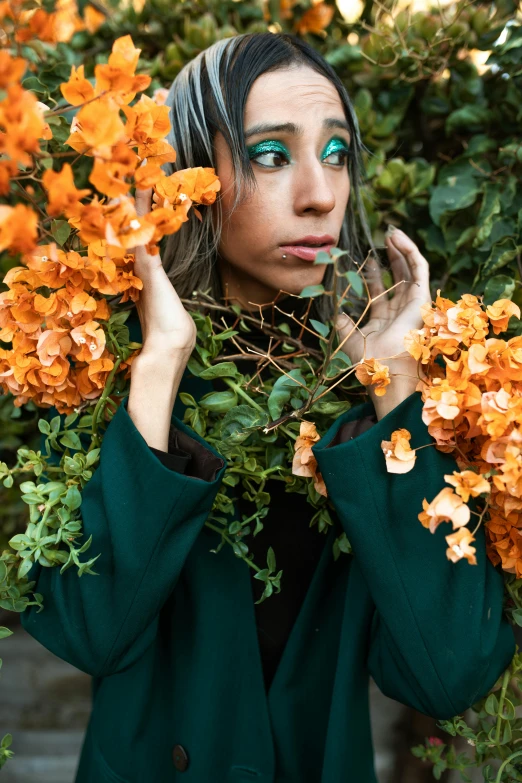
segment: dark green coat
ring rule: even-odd
[[[334,527],[330,531],[317,569],[268,694],[264,687],[249,569],[226,544],[217,555],[210,552],[219,542],[219,535],[204,525],[225,470],[226,460],[181,421],[183,407],[178,397],[172,421],[216,467],[215,479],[208,481],[167,469],[151,451],[122,404],[109,425],[102,444],[100,464],[83,493],[82,514],[85,534],[94,536],[88,557],[102,552],[94,567],[100,575],[79,577],[73,567],[60,576],[59,569],[34,566],[29,575],[44,598],[45,609],[38,614],[32,607],[21,615],[24,628],[53,653],[93,676],[93,707],[76,783],[335,783],[375,783],[367,680],[370,674],[385,694],[440,720],[460,713],[486,694],[509,663],[516,649],[512,629],[502,615],[503,579],[486,557],[483,528],[477,535],[477,566],[447,561],[445,537],[452,525],[442,524],[433,536],[417,521],[423,498],[430,500],[445,486],[443,475],[455,469],[454,458],[431,447],[419,450],[414,470],[401,476],[387,473],[380,443],[401,426],[411,431],[413,448],[433,441],[421,419],[422,399],[416,391],[369,429],[351,440],[330,445],[342,424],[371,413],[372,403],[356,406],[340,417],[313,448],[337,514],[355,554],[341,555],[342,565],[332,579]],[[196,384],[186,376],[182,388],[194,394]],[[200,394],[212,389],[211,382],[198,381]]]

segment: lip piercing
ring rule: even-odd
[[[283,254],[282,258],[286,258],[286,254]]]

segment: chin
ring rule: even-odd
[[[281,281],[277,281],[274,287],[278,286],[279,288],[287,291],[293,294],[299,295],[304,288],[308,286],[323,284],[326,268],[325,266],[315,266],[311,265],[301,270],[295,269],[284,277]]]

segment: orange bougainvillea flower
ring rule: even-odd
[[[301,35],[309,33],[322,34],[325,29],[331,22],[333,18],[335,10],[333,6],[328,5],[320,0],[314,0],[312,7],[308,9],[294,27],[295,32]]]
[[[51,169],[45,171],[42,178],[42,183],[47,192],[48,198],[47,211],[50,216],[55,216],[63,214],[67,217],[71,217],[78,214],[80,200],[91,195],[90,189],[77,189],[74,183],[73,173],[70,165],[66,162],[60,171],[56,172]]]
[[[440,523],[451,521],[454,529],[464,526],[469,522],[470,516],[470,509],[456,493],[450,487],[444,487],[430,503],[423,499],[423,511],[419,513],[418,517],[424,527],[429,528],[430,532],[434,533]]]
[[[467,470],[460,472],[455,471],[451,474],[444,476],[445,480],[456,488],[456,492],[466,504],[470,496],[475,497],[483,493],[489,493],[491,488],[490,483],[481,475],[471,470]]]
[[[107,64],[99,64],[95,66],[96,92],[110,91],[117,94],[112,96],[122,105],[130,103],[134,98],[137,92],[144,90],[150,85],[151,77],[146,75],[135,75],[141,49],[137,49],[133,44],[131,36],[127,35],[115,40]]]
[[[13,207],[5,205],[0,205],[0,251],[8,250],[12,253],[20,252],[25,253],[30,252],[36,246],[37,236],[38,217],[32,208],[22,204],[18,204]]]
[[[475,539],[467,528],[462,527],[456,532],[445,537],[448,547],[446,554],[449,560],[456,562],[464,558],[468,561],[469,564],[476,565],[477,561],[475,555],[476,549],[470,545]]]
[[[84,77],[84,65],[81,65],[77,68],[73,65],[71,69],[71,74],[68,82],[60,84],[60,89],[65,99],[73,106],[78,106],[90,100],[95,97],[95,92],[94,87],[89,80]]]
[[[503,569],[522,578],[522,431],[518,425],[522,420],[522,338],[518,335],[506,341],[493,336],[507,329],[511,316],[521,317],[520,307],[504,298],[484,307],[481,297],[465,294],[455,303],[441,297],[438,290],[435,303],[421,305],[424,328],[409,333],[404,340],[407,350],[425,369],[426,381],[418,386],[423,402],[422,418],[438,449],[454,454],[459,470],[444,477],[457,491],[445,487],[429,505],[425,498],[419,520],[434,533],[440,521],[451,521],[458,532],[448,538],[448,558],[454,561],[464,558],[475,565],[474,549],[468,546],[474,535],[465,527],[470,517],[470,510],[465,504],[472,498],[487,497],[481,513],[485,520],[487,555],[494,565],[501,564]],[[434,362],[441,355],[445,365]]]
[[[513,301],[506,299],[495,300],[493,304],[486,307],[486,313],[492,326],[494,333],[497,334],[506,330],[508,326],[509,319],[514,314],[519,320],[521,316],[520,308]]]
[[[392,432],[390,441],[385,440],[381,441],[381,447],[385,455],[387,471],[391,473],[405,473],[410,471],[414,466],[416,458],[415,450],[412,450],[410,446],[411,434],[407,429],[401,428]]]
[[[97,157],[95,159],[94,165],[88,180],[102,193],[112,198],[122,195],[128,192],[131,186],[131,179],[138,163],[138,155],[123,142],[119,142],[111,149],[111,161],[109,162]]]
[[[355,374],[360,383],[366,386],[370,384],[375,387],[375,394],[380,397],[386,393],[386,386],[390,384],[389,367],[381,364],[375,359],[371,358],[363,361],[356,367]]]
[[[325,483],[318,469],[317,461],[311,449],[312,445],[320,439],[320,435],[317,432],[316,426],[313,422],[305,421],[301,421],[300,428],[300,433],[296,440],[294,447],[295,449],[292,466],[292,473],[297,476],[312,477],[314,480],[314,487],[319,494],[327,497],[327,492]]]
[[[105,21],[106,17],[103,13],[89,4],[84,8],[84,18],[85,26],[89,33],[94,34]]]
[[[162,139],[168,134],[171,128],[169,117],[170,108],[164,105],[158,105],[157,102],[145,95],[142,95],[139,100],[131,107],[125,106],[121,108],[127,118],[126,132],[129,137],[138,143]]]
[[[0,88],[5,89],[12,84],[20,82],[25,72],[27,66],[27,62],[24,58],[10,56],[12,55],[5,50],[0,50]]]
[[[5,97],[0,102],[0,152],[22,165],[27,166],[31,165],[31,155],[40,151],[40,141],[45,133],[47,124],[43,118],[43,112],[39,109],[37,100],[33,94],[22,88],[20,84],[12,84],[7,87]]]
[[[59,413],[70,413],[85,401],[98,400],[117,361],[107,348],[114,345],[114,332],[108,341],[105,323],[113,316],[107,297],[118,297],[118,303],[137,302],[144,284],[134,273],[133,247],[143,244],[152,255],[158,252],[158,242],[165,236],[179,230],[194,205],[212,205],[221,185],[213,169],[200,167],[180,171],[168,179],[160,167],[163,163],[176,161],[176,152],[165,139],[170,130],[169,109],[157,94],[154,99],[143,96],[130,108],[136,92],[150,85],[150,77],[135,74],[140,52],[127,35],[116,40],[107,65],[96,66],[94,84],[86,77],[84,67],[72,68],[69,80],[60,87],[65,100],[79,109],[72,122],[67,144],[77,152],[95,159],[88,178],[94,189],[77,189],[69,163],[57,171],[47,165],[41,179],[47,200],[46,211],[52,219],[63,215],[72,230],[63,232],[63,220],[51,224],[51,231],[63,237],[64,248],[54,242],[38,245],[38,215],[24,203],[0,207],[0,250],[22,254],[21,265],[10,268],[3,281],[8,290],[0,292],[0,339],[13,347],[0,349],[0,388],[12,394],[17,407],[31,400],[38,406],[55,406]],[[17,174],[19,166],[39,166],[34,156],[46,157],[52,128],[45,119],[49,108],[20,86],[27,64],[0,51],[0,86],[3,91],[0,106],[0,193],[8,195],[11,178]],[[79,27],[75,0],[57,0],[54,12],[0,6],[0,16],[18,25],[19,40],[58,41]],[[138,217],[134,198],[128,194],[132,186],[155,189],[151,213]],[[117,372],[128,372],[137,350],[123,361],[119,355]],[[91,9],[89,26],[93,29],[102,21]],[[25,193],[34,197],[35,189],[28,183]]]
[[[125,139],[125,127],[119,115],[118,107],[105,97],[85,105],[77,114],[77,128],[72,135],[79,134],[78,139],[73,139],[87,146],[91,153],[107,159],[111,157],[111,149],[120,141]],[[70,144],[71,135],[65,143]]]

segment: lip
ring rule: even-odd
[[[307,261],[314,261],[317,254],[319,251],[328,252],[331,248],[335,246],[335,240],[333,236],[325,234],[320,235],[308,235],[298,239],[292,240],[287,244],[280,246],[282,251],[286,254],[290,254]],[[314,244],[321,246],[313,247],[308,246],[307,243]]]
[[[321,251],[328,252],[334,245],[333,240],[331,243],[316,247],[312,247],[301,245],[285,245],[281,246],[281,250],[286,254],[290,254],[307,261],[315,261],[316,254]]]

